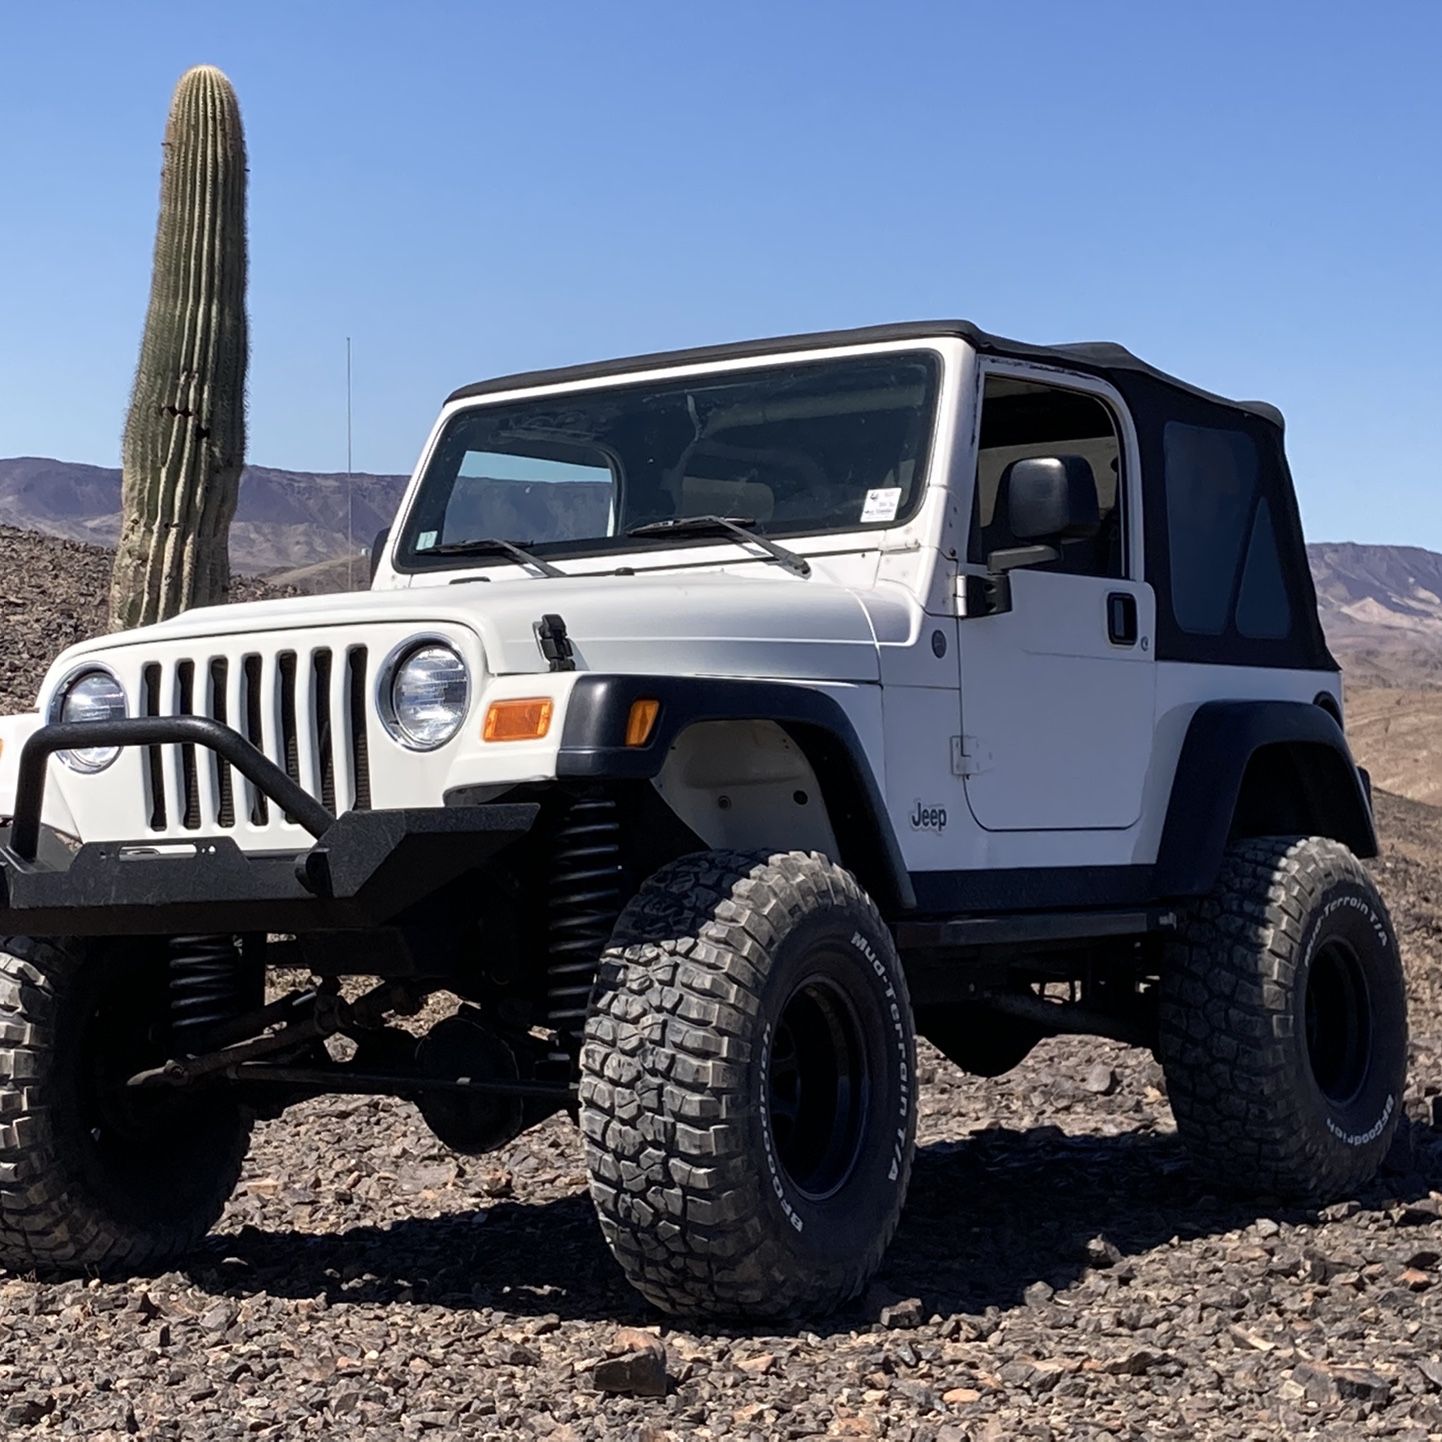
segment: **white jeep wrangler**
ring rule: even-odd
[[[1402,971],[1386,909],[1357,858],[1376,854],[1368,788],[1343,739],[1339,678],[1318,623],[1277,411],[1201,393],[1110,345],[1029,347],[946,321],[778,339],[509,377],[456,391],[442,411],[365,593],[214,608],[71,648],[51,668],[34,713],[0,721],[0,1264],[16,1270],[117,1270],[168,1263],[206,1234],[236,1181],[252,1120],[319,1092],[389,1093],[413,1099],[438,1136],[464,1153],[496,1148],[558,1109],[578,1117],[603,1234],[630,1281],[663,1310],[754,1317],[826,1310],[853,1296],[877,1267],[903,1205],[914,1143],[917,1032],[970,1073],[999,1075],[1050,1034],[1095,1033],[1155,1050],[1198,1171],[1225,1187],[1309,1200],[1348,1194],[1378,1167],[1400,1115],[1407,1034]],[[388,1023],[441,992],[459,1004],[421,1038]],[[267,1001],[267,970],[303,967],[313,985]]]

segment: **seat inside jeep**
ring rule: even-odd
[[[1006,506],[997,504],[1003,476],[1014,460],[1067,454],[1081,457],[1089,465],[1096,485],[1101,526],[1094,536],[1062,543],[1060,559],[1039,568],[1065,573],[1117,577],[1125,576],[1124,521],[1119,482],[1121,453],[1117,427],[1109,408],[1099,398],[1087,393],[990,374],[984,384],[972,522],[968,559],[983,565],[991,553],[1018,545],[1006,522]]]

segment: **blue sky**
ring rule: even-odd
[[[161,3],[51,3],[0,9],[0,455],[39,454],[114,465],[146,300],[164,118],[173,82],[190,63],[217,63],[235,82],[246,118],[251,164],[251,460],[321,470],[344,467],[344,336],[354,336],[356,468],[408,471],[438,404],[453,386],[488,374],[655,348],[895,319],[959,315],[1027,340],[1113,339],[1202,385],[1282,405],[1309,536],[1442,545],[1442,295],[1441,4],[1051,3],[623,3]]]

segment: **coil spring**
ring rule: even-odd
[[[610,936],[622,906],[622,870],[620,858],[620,827],[615,800],[604,797],[584,797],[573,803],[555,838],[554,870],[548,927],[547,1024],[561,1036],[578,1036],[584,1025],[600,956]]]
[[[247,975],[232,935],[181,935],[170,939],[169,984],[172,1035],[180,1051],[197,1050],[206,1033],[245,1010],[249,1003]]]

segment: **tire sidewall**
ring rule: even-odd
[[[76,1198],[117,1225],[143,1233],[153,1229],[181,1227],[213,1211],[216,1188],[234,1168],[238,1148],[243,1151],[250,1132],[249,1114],[219,1091],[187,1095],[162,1092],[137,1100],[135,1118],[112,1135],[94,1136],[89,1090],[104,1027],[141,1031],[159,1015],[166,998],[164,969],[146,959],[122,955],[111,958],[92,952],[80,954],[64,985],[57,988],[46,1066],[52,1143]],[[142,1047],[130,1059],[134,1067],[153,1063],[159,1052],[147,1057]],[[107,1069],[111,1083],[119,1075],[113,1062]]]
[[[1388,1145],[1402,1106],[1406,1059],[1406,997],[1396,940],[1384,907],[1371,886],[1351,877],[1332,877],[1313,897],[1298,946],[1291,1004],[1296,1082],[1321,1147],[1354,1163],[1358,1158],[1380,1157]],[[1318,957],[1329,941],[1343,941],[1356,956],[1367,987],[1371,1036],[1367,1070],[1355,1095],[1341,1104],[1326,1095],[1315,1078],[1306,1033],[1306,998]]]
[[[908,1181],[916,1118],[915,1036],[909,1001],[892,941],[877,916],[855,905],[806,911],[780,938],[771,954],[748,1083],[751,1121],[750,1154],[757,1159],[762,1206],[772,1214],[772,1232],[800,1259],[819,1266],[853,1263],[893,1227]],[[778,1157],[769,1106],[769,1074],[777,1026],[789,998],[814,977],[841,991],[852,1010],[867,1068],[867,1099],[859,1147],[850,1172],[831,1195],[817,1201],[802,1192],[787,1174]]]

